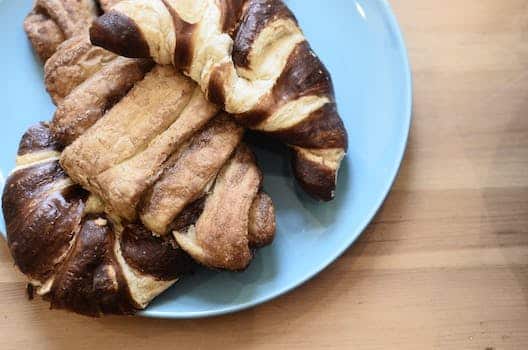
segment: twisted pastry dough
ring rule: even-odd
[[[122,225],[111,220],[88,192],[72,182],[59,165],[60,146],[51,135],[48,125],[41,123],[29,129],[23,137],[19,149],[16,168],[7,180],[2,199],[9,248],[17,266],[29,278],[30,290],[36,289],[37,293],[50,301],[52,308],[66,309],[91,316],[97,316],[110,313],[119,314],[129,314],[146,307],[150,301],[174,283],[192,266],[190,258],[180,249],[171,237],[157,238],[140,225]]]
[[[65,309],[91,316],[107,314],[131,314],[146,307],[152,300],[172,285],[193,266],[192,261],[183,250],[188,251],[198,262],[211,267],[235,270],[245,269],[252,258],[252,249],[271,243],[275,230],[275,219],[273,205],[270,198],[260,190],[260,173],[249,150],[241,144],[235,155],[222,169],[210,193],[184,208],[174,221],[175,236],[154,237],[150,230],[138,222],[127,223],[105,213],[101,200],[74,183],[63,170],[59,163],[62,147],[51,134],[48,124],[40,123],[30,128],[24,135],[20,143],[17,159],[17,166],[7,180],[1,200],[7,229],[8,246],[17,266],[29,279],[28,289],[49,300],[52,308]],[[180,249],[175,238],[183,245]]]
[[[37,54],[41,60],[45,62],[55,51],[60,44],[65,40],[83,32],[98,15],[96,0],[36,0],[33,10],[29,13],[24,22],[24,28]]]
[[[174,283],[192,264],[190,257],[179,247],[172,234],[157,238],[147,226],[165,221],[160,233],[174,229],[189,245],[189,254],[200,248],[200,255],[193,255],[198,262],[211,267],[237,270],[245,268],[251,262],[253,249],[271,243],[275,232],[275,216],[272,201],[260,188],[262,179],[250,151],[241,142],[243,130],[225,113],[216,116],[218,109],[206,100],[198,87],[171,67],[158,66],[143,80],[143,74],[152,66],[144,60],[123,59],[86,44],[81,34],[65,43],[46,66],[48,89],[58,104],[75,106],[55,115],[52,126],[42,123],[30,128],[23,136],[17,156],[17,166],[7,180],[2,199],[9,248],[17,266],[29,279],[28,292],[35,292],[51,302],[51,308],[60,308],[91,316],[106,314],[129,314],[146,307],[150,301]],[[85,162],[89,173],[100,160],[117,159],[128,151],[129,158],[119,160],[100,175],[101,198],[95,195],[91,184],[80,179],[88,173],[79,164]],[[118,215],[123,207],[136,206],[142,204],[141,216],[145,225],[136,220],[125,221]],[[70,168],[67,174],[59,162],[69,157],[63,147],[78,137],[78,149],[70,145]],[[111,150],[101,147],[106,135],[118,136],[105,140],[111,143],[123,143]],[[199,227],[197,236],[187,236],[193,226]],[[244,150],[244,162],[237,161],[240,150]],[[64,138],[61,130],[68,130],[69,138]],[[81,185],[74,183],[70,177],[77,177]],[[237,172],[232,170],[234,163],[239,164]],[[223,174],[232,174],[227,180]]]
[[[215,180],[241,142],[244,130],[225,113],[218,113],[218,107],[208,102],[197,85],[170,66],[157,65],[143,77],[143,72],[150,67],[149,60],[108,57],[107,51],[89,46],[82,35],[66,41],[45,66],[49,91],[57,91],[56,97],[65,95],[60,102],[50,127],[55,138],[63,145],[68,145],[61,156],[61,164],[73,181],[100,198],[107,212],[128,222],[142,222],[148,230],[158,235],[167,235],[176,227],[174,223],[194,201],[204,201],[216,187]],[[230,214],[238,220],[230,219],[230,225],[221,225],[225,241],[233,243],[232,249],[226,249],[226,244],[216,250],[224,250],[224,255],[207,256],[207,260],[196,258],[202,263],[212,267],[238,270],[244,268],[252,259],[251,249],[271,243],[275,232],[275,216],[271,199],[260,190],[261,178],[249,188],[230,188],[236,203],[210,201],[226,215]],[[211,220],[201,227],[201,235],[212,236],[218,229]],[[247,200],[251,206],[239,212]],[[201,211],[196,214],[196,221],[200,217]]]
[[[90,30],[92,43],[124,56],[140,58],[152,57],[159,64],[173,64],[198,83],[208,99],[234,115],[240,123],[275,137],[289,145],[293,151],[293,165],[296,176],[307,192],[320,199],[327,200],[333,199],[338,169],[347,149],[347,133],[337,112],[331,79],[327,70],[311,49],[302,33],[294,16],[281,0],[123,0],[117,4],[106,14],[95,21]]]

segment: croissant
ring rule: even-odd
[[[36,53],[43,62],[53,55],[58,46],[65,40],[72,37],[85,30],[98,15],[97,6],[95,0],[36,0],[33,10],[29,13],[24,22],[24,28],[29,38]]]
[[[301,31],[293,14],[280,0],[123,0],[113,6],[109,12],[95,20],[90,30],[91,42],[123,56],[139,58],[153,58],[158,64],[172,64],[198,83],[208,100],[230,113],[243,125],[261,131],[278,139],[289,145],[293,152],[293,167],[295,175],[305,190],[318,199],[329,200],[334,197],[338,170],[347,149],[347,134],[343,123],[338,114],[330,74],[311,49]]]
[[[275,217],[271,199],[261,191],[262,176],[249,149],[242,144],[243,129],[226,113],[218,113],[218,108],[206,100],[198,87],[170,66],[156,66],[123,98],[99,120],[63,151],[59,162],[75,182],[99,197],[110,214],[127,222],[140,222],[159,237],[178,231],[177,240],[187,244],[189,238],[193,243],[181,247],[203,265],[219,269],[242,270],[251,262],[253,248],[271,243],[275,232]],[[177,224],[178,218],[190,205],[199,208],[197,217],[198,240],[187,234],[194,226]],[[199,255],[194,252],[206,242],[210,243]],[[226,180],[224,174],[232,174]]]
[[[52,136],[47,124],[41,123],[25,132],[20,145],[15,170],[7,180],[2,199],[9,247],[16,264],[22,272],[28,276],[30,289],[36,288],[37,293],[50,301],[52,308],[66,309],[90,316],[98,316],[104,314],[129,314],[146,307],[151,300],[174,283],[192,267],[192,262],[171,237],[157,238],[140,225],[121,225],[112,221],[102,210],[93,196],[71,181],[59,165],[60,146]]]
[[[195,202],[205,202],[217,187],[219,175],[242,144],[243,129],[226,113],[218,113],[218,107],[207,101],[197,85],[170,66],[155,66],[149,73],[141,74],[151,66],[144,60],[115,57],[103,64],[107,51],[87,47],[84,39],[75,37],[63,44],[46,65],[46,73],[52,75],[59,71],[80,73],[64,75],[63,84],[70,92],[59,104],[50,128],[56,140],[66,147],[60,158],[61,165],[72,179],[101,200],[106,212],[124,222],[141,223],[150,231],[161,236],[172,232],[179,217]],[[258,181],[252,183],[252,187],[240,188],[233,186],[232,191],[235,195],[230,203],[219,199],[218,207],[226,215],[237,209],[240,217],[222,230],[224,237],[237,237],[231,248],[226,249],[222,259],[195,257],[200,263],[211,267],[236,270],[244,269],[252,259],[252,249],[272,242],[275,231],[275,218],[272,200],[260,190],[262,180],[259,174]],[[107,109],[98,106],[93,102],[113,100],[114,104]],[[247,165],[255,168],[260,173],[252,157],[248,157]],[[213,235],[215,228],[212,222],[205,235]],[[119,67],[145,68],[138,71]],[[195,220],[202,216],[200,211]],[[225,256],[233,256],[225,261]]]
[[[144,77],[150,66],[146,60],[125,60],[139,63],[141,77],[127,78],[129,71],[113,68],[112,62],[124,60],[97,48],[89,47],[81,36],[72,38],[55,53],[58,57],[50,59],[49,76],[60,77],[64,71],[62,85],[55,90],[59,108],[73,96],[80,96],[78,109],[55,115],[52,124],[42,123],[28,129],[20,142],[16,167],[7,180],[2,199],[9,248],[17,266],[29,278],[28,291],[32,296],[34,291],[50,302],[52,308],[67,309],[84,315],[131,314],[144,307],[193,267],[193,259],[206,266],[241,271],[251,262],[254,249],[271,243],[275,233],[275,215],[272,200],[261,189],[262,178],[251,151],[241,142],[243,131],[230,117],[208,101],[197,87],[170,67],[157,66]],[[84,116],[82,106],[90,106],[90,98],[78,91],[91,91],[106,101],[116,90],[123,93],[114,96],[116,101],[92,118],[74,119],[75,115]],[[111,150],[89,146],[105,141],[105,136],[119,136],[106,142],[124,145]],[[129,81],[135,87],[108,88],[105,83],[111,84],[110,79]],[[82,174],[85,165],[88,174],[96,174],[101,165],[94,159],[110,165],[96,178]],[[131,221],[122,214],[134,206],[138,212]],[[160,228],[160,235],[154,235],[147,225]],[[69,130],[70,139],[61,137],[63,129]],[[114,189],[123,191],[107,194],[100,189]],[[186,245],[185,251],[177,244],[176,237]],[[96,156],[91,159],[82,158],[87,154]],[[70,168],[66,172],[61,164],[65,164]],[[69,173],[81,184],[74,183]]]
[[[245,268],[252,255],[249,247],[268,244],[272,237],[270,233],[274,231],[274,223],[268,219],[274,217],[271,201],[267,195],[257,193],[261,180],[261,174],[254,162],[253,155],[246,146],[241,145],[227,164],[218,175],[214,188],[203,204],[203,212],[195,224],[185,227],[176,227],[173,234],[179,245],[196,260],[207,266],[218,267],[221,261],[221,267],[234,270]],[[247,212],[256,213],[256,216],[247,216]],[[250,220],[256,229],[250,228]]]
[[[24,135],[20,143],[16,168],[7,180],[2,199],[9,248],[17,266],[29,279],[28,290],[36,292],[50,302],[52,308],[69,310],[94,317],[106,314],[131,314],[146,307],[153,299],[167,289],[192,268],[192,259],[180,248],[172,235],[157,237],[141,223],[127,223],[105,213],[101,200],[72,181],[60,166],[59,161],[62,146],[55,140],[47,123],[41,123],[30,128]],[[241,144],[232,159],[223,167],[217,184],[207,193],[183,209],[173,222],[176,237],[197,261],[207,266],[235,270],[244,269],[252,258],[252,249],[271,243],[275,229],[274,209],[270,198],[260,190],[260,175],[249,150]],[[202,236],[198,239],[191,232],[195,226]],[[227,172],[231,174],[225,184]],[[245,183],[242,187],[234,181]],[[253,174],[247,177],[248,170]]]

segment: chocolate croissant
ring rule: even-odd
[[[6,182],[2,202],[7,230],[8,246],[17,266],[28,277],[31,288],[50,302],[52,308],[65,309],[91,316],[106,314],[130,314],[147,306],[150,301],[170,286],[192,267],[192,260],[178,246],[172,237],[156,238],[141,225],[122,225],[108,217],[103,211],[98,200],[69,179],[59,164],[60,146],[52,136],[47,124],[41,123],[29,129],[24,135],[20,144],[17,160],[17,166]],[[179,219],[185,221],[193,216],[188,214]]]
[[[72,181],[59,164],[62,145],[55,140],[47,123],[41,123],[30,128],[24,135],[20,143],[16,167],[7,180],[2,198],[2,204],[7,230],[8,246],[17,266],[29,279],[29,288],[51,303],[51,308],[64,309],[91,316],[107,314],[131,314],[146,307],[153,299],[167,289],[192,268],[193,262],[185,250],[197,261],[209,267],[236,270],[244,269],[250,262],[255,248],[271,243],[275,230],[274,208],[269,197],[260,190],[260,173],[249,150],[241,144],[233,156],[222,169],[211,189],[181,210],[172,223],[175,234],[158,237],[139,222],[126,222],[106,213],[101,200]],[[181,242],[183,249],[176,242]]]
[[[239,123],[277,138],[290,146],[293,152],[293,167],[295,175],[306,191],[318,199],[329,200],[334,197],[338,170],[347,149],[347,134],[343,123],[338,114],[330,74],[311,49],[290,10],[279,0],[123,0],[112,7],[110,11],[96,20],[90,30],[91,42],[123,56],[139,58],[153,58],[158,64],[172,64],[199,84],[207,99],[233,115]]]

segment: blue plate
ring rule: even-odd
[[[297,188],[290,173],[289,162],[282,148],[266,149],[257,146],[257,155],[265,174],[265,190],[273,197],[276,207],[278,227],[277,237],[273,245],[259,251],[248,270],[242,273],[217,272],[202,270],[184,279],[156,300],[142,315],[151,317],[184,318],[202,317],[228,313],[254,306],[276,297],[300,285],[328,266],[356,240],[382,204],[395,178],[404,153],[411,121],[412,94],[410,73],[406,51],[397,23],[387,2],[382,0],[328,0],[323,6],[319,0],[289,0],[288,4],[295,13],[312,45],[332,73],[340,112],[349,132],[350,150],[340,172],[337,198],[331,203],[319,203],[310,199]],[[0,186],[13,167],[19,139],[28,126],[38,121],[51,119],[54,109],[43,84],[41,64],[35,59],[22,27],[23,18],[31,8],[32,0],[0,0],[0,36],[3,49],[0,58],[0,74],[5,82],[0,87],[0,99],[2,107],[0,169]],[[5,231],[5,226],[1,218],[0,230]]]

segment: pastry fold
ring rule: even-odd
[[[90,30],[91,42],[123,56],[141,58],[151,58],[160,64],[171,64],[198,83],[208,100],[230,113],[243,125],[265,133],[289,145],[293,153],[293,167],[295,175],[305,190],[318,199],[329,200],[334,197],[338,170],[347,150],[347,133],[337,110],[330,74],[310,47],[290,10],[279,0],[122,0],[108,12],[95,21]]]
[[[117,57],[72,90],[58,105],[53,118],[52,131],[59,141],[66,145],[71,143],[91,127],[97,121],[139,81],[143,78],[145,74],[152,66],[148,60],[140,60]]]
[[[99,47],[93,46],[86,35],[81,34],[73,37],[67,40],[57,47],[53,54],[46,62],[44,67],[46,88],[56,106],[79,85],[115,60],[117,56],[110,52]]]
[[[171,235],[160,239],[140,225],[122,225],[105,214],[100,206],[92,205],[98,201],[68,177],[59,164],[60,146],[53,137],[47,124],[41,123],[29,129],[24,135],[20,144],[16,168],[7,180],[2,199],[2,203],[7,230],[8,246],[17,266],[28,277],[31,288],[50,302],[52,308],[65,309],[92,316],[99,316],[103,314],[130,314],[147,306],[150,301],[174,283],[192,267],[192,260],[178,246]]]
[[[49,57],[51,57],[61,43],[65,40],[85,31],[98,14],[98,8],[95,0],[36,0],[34,6],[33,10],[29,13],[24,22],[24,28],[29,38],[36,53],[44,63]]]
[[[196,224],[183,229],[179,228],[173,232],[179,245],[196,260],[207,266],[232,270],[241,270],[247,267],[252,257],[249,229],[249,213],[261,185],[261,174],[254,161],[252,153],[243,143],[237,149],[233,156],[222,168],[210,193],[206,198],[203,207],[203,211]],[[254,236],[261,236],[253,232]],[[256,204],[257,209],[260,204]]]
[[[275,216],[271,200],[260,191],[262,179],[254,158],[248,148],[242,144],[244,129],[236,123],[233,118],[208,101],[197,85],[170,66],[157,65],[120,100],[61,153],[60,163],[72,180],[100,199],[107,213],[126,223],[140,223],[155,235],[166,236],[179,227],[178,218],[185,213],[186,208],[202,201],[204,208],[196,212],[196,220],[202,223],[214,207],[215,215],[229,217],[230,225],[221,224],[216,229],[209,219],[206,225],[200,224],[200,237],[210,237],[210,241],[224,242],[216,249],[215,257],[207,259],[192,253],[194,246],[186,245],[183,249],[191,253],[196,260],[207,266],[223,269],[240,270],[248,265],[252,257],[251,249],[271,243],[275,232]],[[226,192],[225,183],[235,184],[232,178],[224,179],[226,171],[234,166],[236,159],[243,159],[245,164],[238,170],[251,169],[253,176],[248,186],[243,186],[243,182]],[[226,256],[238,262],[225,263]],[[59,121],[53,119],[52,130],[57,129],[53,125]],[[219,258],[219,251],[224,251],[224,256]]]
[[[261,189],[262,177],[252,153],[242,142],[244,130],[232,117],[207,100],[197,85],[170,66],[154,66],[152,60],[123,58],[89,44],[86,34],[75,34],[58,48],[45,67],[47,88],[58,107],[52,123],[41,123],[30,128],[22,137],[17,157],[17,166],[7,180],[2,197],[2,205],[7,228],[8,246],[17,266],[29,279],[29,289],[49,300],[52,308],[65,309],[91,316],[107,314],[131,314],[143,308],[193,267],[193,260],[212,268],[235,270],[244,269],[250,263],[254,249],[271,243],[275,234],[275,215],[272,201]],[[187,238],[192,227],[198,227],[199,239],[180,248],[174,236]],[[66,4],[69,0],[57,1],[53,4]],[[100,4],[111,6],[109,1]]]

